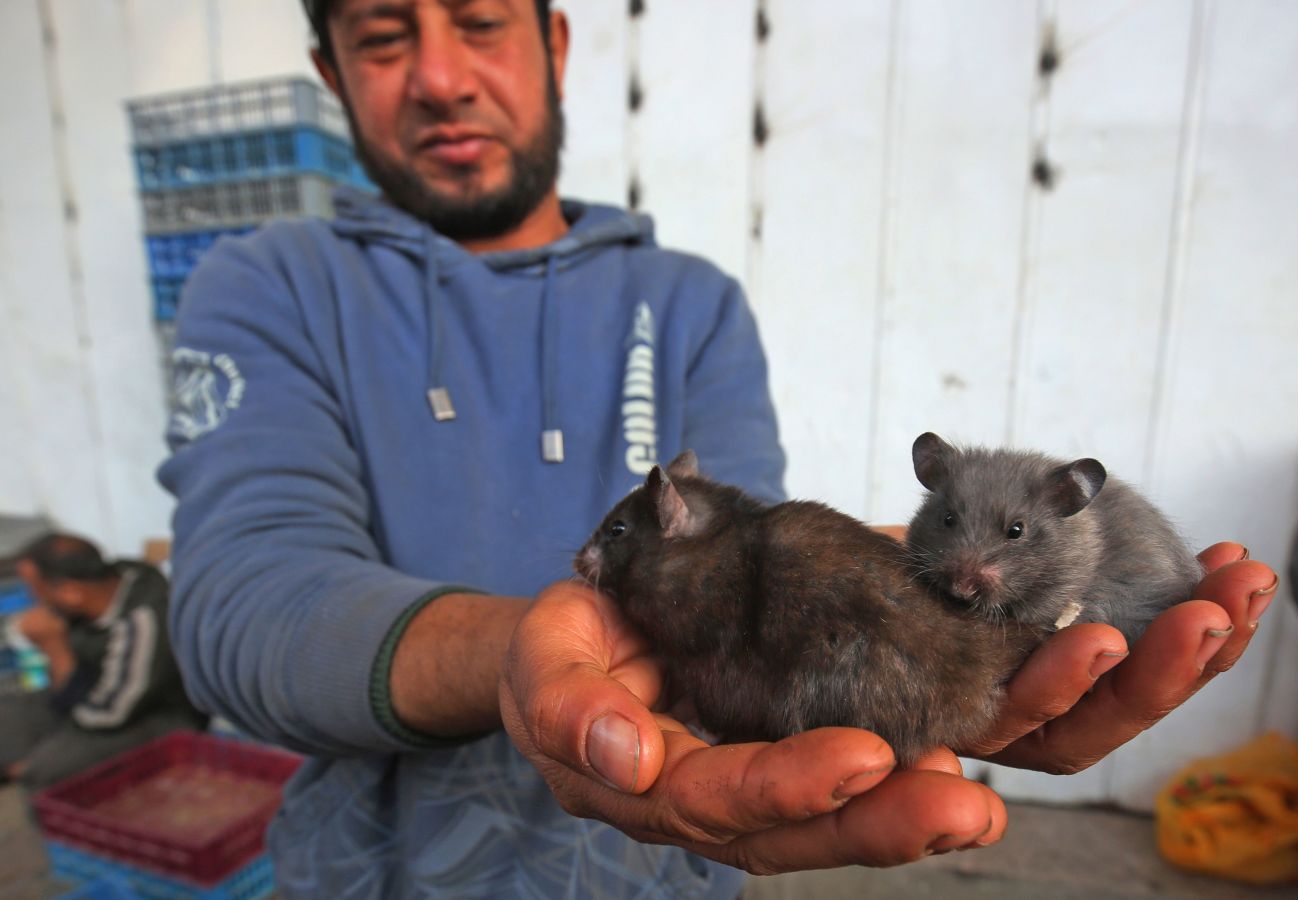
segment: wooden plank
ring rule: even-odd
[[[641,17],[638,42],[639,75],[643,90],[643,104],[632,126],[642,188],[642,207],[654,216],[661,244],[699,254],[737,277],[745,271],[747,240],[741,224],[748,215],[748,171],[752,141],[752,65],[755,0],[732,0],[722,3],[700,3],[695,0],[649,0]]]
[[[126,8],[126,44],[134,50],[128,61],[131,96],[139,96],[204,86],[211,83],[213,72],[219,70],[220,61],[208,29],[210,12],[208,0],[133,0]]]
[[[1298,443],[1291,412],[1298,407],[1298,368],[1292,347],[1298,324],[1293,298],[1298,288],[1298,184],[1292,175],[1298,155],[1298,111],[1290,90],[1298,76],[1298,18],[1291,4],[1253,1],[1202,4],[1206,22],[1199,120],[1183,185],[1186,201],[1178,224],[1183,255],[1173,273],[1176,287],[1154,470],[1156,493],[1181,515],[1197,544],[1227,537],[1243,541],[1256,557],[1280,567],[1286,556],[1298,506],[1294,466]],[[1292,616],[1286,611],[1267,618],[1253,648],[1227,676],[1219,678],[1160,726],[1140,748],[1148,764],[1123,769],[1114,786],[1116,795],[1146,798],[1160,785],[1157,776],[1191,758],[1224,750],[1244,742],[1265,725],[1279,725],[1294,733],[1293,683],[1298,664]]]
[[[208,16],[207,34],[214,49],[216,72],[221,82],[230,82],[293,75],[303,75],[313,79],[317,77],[309,55],[313,37],[301,0],[208,0],[211,10]]]
[[[168,533],[171,503],[152,475],[167,452],[162,436],[165,425],[165,406],[160,368],[140,362],[156,360],[159,355],[136,192],[137,188],[124,103],[131,94],[129,28],[123,6],[83,4],[77,0],[50,0],[51,21],[57,37],[53,50],[64,130],[54,136],[61,141],[66,194],[76,214],[67,221],[73,297],[82,307],[87,340],[81,357],[105,485],[110,531],[97,537],[116,552],[136,553],[146,538]]]
[[[1041,136],[1041,155],[1053,174],[1052,187],[1035,186],[1035,235],[1027,251],[1011,428],[1016,443],[1067,457],[1096,456],[1115,474],[1147,489],[1146,460],[1151,421],[1162,375],[1157,349],[1162,341],[1166,280],[1190,47],[1192,7],[1177,0],[1132,5],[1124,0],[1064,0],[1044,26],[1054,37],[1043,41],[1055,54],[1056,68],[1037,77],[1047,100],[1048,120]],[[996,770],[992,784],[1010,796],[1093,802],[1109,800],[1115,770],[1144,764],[1143,752],[1129,745],[1079,777],[1060,779],[1038,774]]]
[[[42,511],[65,525],[98,537],[112,531],[104,504],[102,460],[95,455],[94,413],[83,372],[85,361],[83,323],[78,320],[69,268],[63,176],[57,164],[59,149],[53,129],[54,111],[39,0],[5,4],[0,12],[0,73],[8,86],[0,95],[0,120],[23,141],[0,141],[0,269],[5,272],[6,327],[12,358],[6,363],[25,402],[14,413],[15,421],[6,421],[5,432],[21,443],[25,464],[19,469],[33,480],[26,490],[5,489],[20,507],[35,499]]]
[[[891,219],[887,228],[876,360],[878,387],[870,445],[862,463],[869,466],[868,516],[877,521],[907,521],[921,496],[911,468],[910,449],[915,436],[930,429],[955,440],[998,443],[1005,435],[1023,221],[1023,199],[1028,186],[1030,109],[1036,87],[1033,75],[1038,29],[1031,5],[1019,2],[952,4],[935,0],[903,3],[897,74],[897,134],[894,140],[894,174],[885,188]]]
[[[563,196],[625,206],[628,184],[627,134],[629,63],[627,52],[631,26],[624,4],[587,0],[562,4],[569,17],[571,42],[562,98],[567,130],[559,184]]]
[[[887,104],[890,79],[892,4],[886,0],[845,5],[829,0],[773,0],[765,5],[770,32],[764,50],[762,93],[769,137],[759,156],[760,219],[727,222],[728,229],[760,226],[760,237],[754,240],[749,282],[770,363],[771,383],[789,461],[787,484],[791,496],[823,500],[860,517],[865,514],[865,451],[869,441],[869,410],[880,251],[881,186],[885,175]]]

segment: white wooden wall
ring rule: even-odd
[[[557,0],[570,13],[574,42],[565,95],[570,130],[562,186],[569,195],[625,203],[632,183],[665,243],[710,257],[745,282],[765,335],[794,495],[819,498],[875,522],[904,522],[919,499],[908,450],[918,432],[1097,457],[1160,501],[1197,544],[1236,538],[1279,568],[1298,509],[1298,100],[1298,3],[1282,0],[649,0],[635,19],[626,0]],[[0,512],[45,512],[123,552],[167,530],[168,505],[152,474],[162,455],[163,400],[122,100],[226,80],[308,72],[305,22],[296,0],[2,0],[0,13],[0,122]],[[1011,796],[1148,805],[1155,789],[1182,760],[1227,748],[1270,726],[1298,734],[1298,622],[1283,592],[1243,663],[1164,722],[1092,771],[1069,779],[995,770],[992,783]],[[1058,65],[1043,74],[1040,57],[1049,47]],[[1052,175],[1048,187],[1030,177],[1034,166]],[[754,140],[759,107],[766,140]]]

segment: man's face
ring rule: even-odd
[[[342,0],[331,15],[329,25],[337,66],[320,68],[347,108],[358,153],[370,175],[392,202],[456,240],[491,238],[516,227],[555,187],[563,126],[557,95],[567,49],[566,22],[555,16],[548,55],[532,0]]]

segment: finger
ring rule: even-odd
[[[989,757],[990,761],[1068,774],[1084,769],[1162,718],[1196,691],[1206,663],[1222,647],[1232,627],[1226,611],[1212,602],[1193,600],[1175,606],[1154,620],[1123,663],[1096,681],[1095,688],[1066,713],[1047,722],[1000,753]]]
[[[1199,682],[1200,686],[1216,675],[1232,667],[1243,653],[1257,628],[1261,617],[1274,597],[1278,587],[1278,578],[1273,570],[1258,561],[1241,560],[1220,567],[1205,576],[1194,592],[1194,598],[1213,602],[1226,611],[1234,630],[1219,650],[1207,662]]]
[[[872,530],[883,534],[900,542],[905,542],[908,529],[906,525],[871,525]]]
[[[803,822],[740,837],[725,847],[720,859],[755,874],[771,874],[798,869],[828,868],[852,865],[883,866],[897,865],[958,848],[995,843],[1004,833],[1006,818],[1004,803],[989,788],[948,773],[910,770],[897,772],[838,811]],[[705,845],[691,848],[707,854],[710,848]]]
[[[908,768],[918,770],[942,772],[959,776],[963,776],[963,767],[959,759],[951,749],[944,747],[938,747],[924,754]]]
[[[1007,685],[1005,699],[992,731],[984,735],[969,748],[963,748],[968,754],[980,756],[996,752],[1053,719],[1066,713],[1094,686],[1096,680],[1128,656],[1125,639],[1116,629],[1103,624],[1085,623],[1068,627],[1053,635],[1030,655]]]
[[[517,627],[508,652],[500,689],[502,716],[508,708],[515,717],[507,723],[517,743],[520,729],[527,732],[528,743],[541,755],[623,791],[642,792],[661,771],[664,749],[662,733],[648,708],[661,688],[661,674],[643,651],[643,644],[629,632],[621,633],[616,619],[610,618],[604,602],[594,592],[575,586],[561,585],[542,594]]]
[[[1249,558],[1248,551],[1243,545],[1233,542],[1222,542],[1212,545],[1200,552],[1197,557],[1207,574],[1225,565]]]
[[[852,728],[822,728],[798,734],[774,743],[727,744],[710,747],[687,735],[666,733],[667,753],[661,787],[652,792],[658,804],[647,827],[664,834],[683,834],[704,842],[725,842],[736,836],[833,812],[849,800],[876,787],[896,766],[891,748],[874,733]]]

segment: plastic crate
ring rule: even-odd
[[[261,854],[227,877],[212,885],[199,884],[185,879],[160,875],[93,854],[72,846],[48,840],[45,845],[52,873],[56,878],[76,882],[85,882],[79,890],[64,897],[91,900],[260,900],[274,894],[273,868],[268,856]]]
[[[324,87],[303,77],[278,78],[209,87],[134,99],[126,103],[134,146],[143,146],[231,132],[254,131],[282,126],[309,125],[343,137],[348,135],[345,115],[339,103]]]
[[[211,887],[247,865],[264,850],[265,829],[279,805],[282,786],[301,763],[301,758],[290,753],[182,730],[122,754],[35,795],[34,812],[47,841],[167,878]]]
[[[251,228],[236,228],[146,236],[145,240],[151,275],[156,278],[183,279],[191,272],[203,254],[222,237],[246,234]]]
[[[25,610],[34,605],[34,601],[21,582],[17,587],[0,588],[0,616],[8,615]]]
[[[365,189],[374,190],[347,140],[312,126],[299,126],[213,136],[155,145],[138,146],[134,152],[138,181],[142,191],[172,189],[244,179],[313,172]]]
[[[133,889],[128,881],[119,877],[101,877],[80,885],[72,891],[61,895],[57,900],[140,900],[140,894]],[[75,877],[66,874],[61,876],[63,880],[75,881]]]
[[[154,300],[154,319],[158,322],[172,322],[176,319],[184,283],[187,276],[173,276],[171,277],[155,277],[151,279],[151,283]]]
[[[200,230],[206,231],[245,228],[272,218],[309,216],[330,217],[333,213],[333,192],[337,184],[319,175],[310,174],[233,182],[180,189],[141,193],[146,233],[150,236]]]

